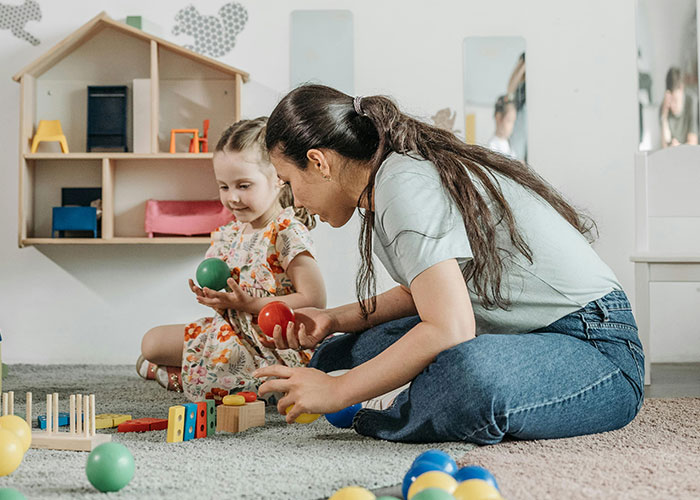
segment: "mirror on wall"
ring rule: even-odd
[[[637,45],[639,128],[639,149],[645,151],[685,144],[697,144],[699,123],[698,102],[698,20],[697,13],[699,0],[674,0],[670,1],[648,0],[638,0],[636,21],[637,27]]]
[[[523,161],[527,161],[527,121],[525,40],[521,37],[469,37],[464,39],[463,47],[465,137],[467,143],[483,145],[501,153]]]

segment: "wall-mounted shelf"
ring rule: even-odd
[[[212,146],[226,127],[240,118],[242,84],[250,78],[247,73],[116,21],[101,13],[14,76],[21,86],[20,99],[19,245],[182,244],[207,244],[207,237],[147,237],[144,227],[145,206],[148,199],[173,200],[206,200],[219,198],[211,163],[212,153],[187,153],[188,137],[178,136],[177,153],[168,153],[171,128],[202,128],[203,119],[210,119],[209,138]],[[93,85],[120,85],[128,88],[127,152],[87,152],[87,87]],[[51,207],[61,206],[61,188],[101,188],[102,200],[101,234],[99,238],[51,238]],[[41,143],[38,152],[30,153],[30,140],[40,119],[60,120],[71,153],[60,153],[56,143]]]

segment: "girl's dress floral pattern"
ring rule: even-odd
[[[185,326],[182,371],[183,390],[190,400],[214,399],[218,402],[227,394],[242,391],[257,391],[260,382],[250,374],[259,367],[280,363],[290,366],[304,366],[310,359],[312,351],[276,350],[264,347],[259,339],[265,337],[257,324],[257,316],[229,309],[224,316],[218,315],[199,319]],[[243,233],[244,225],[235,220],[212,233],[212,242],[205,257],[217,257],[227,262],[232,276],[243,290],[255,297],[281,296],[294,293],[295,289],[285,271],[293,259],[302,252],[314,253],[309,231],[304,224],[294,218],[294,210],[290,207],[285,209],[265,228],[249,233]]]

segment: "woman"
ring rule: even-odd
[[[269,118],[265,142],[280,178],[291,185],[296,201],[334,227],[344,226],[358,207],[363,218],[360,239],[362,262],[357,279],[357,303],[326,310],[307,308],[298,311],[298,330],[291,323],[284,337],[278,327],[274,337],[277,348],[318,348],[308,368],[271,367],[258,370],[254,376],[278,377],[261,385],[260,393],[285,392],[277,407],[291,421],[303,412],[328,413],[390,392],[390,404],[360,409],[352,425],[361,434],[396,441],[423,442],[461,440],[484,444],[500,442],[506,435],[522,439],[554,438],[606,431],[622,427],[634,418],[643,401],[643,355],[630,305],[614,274],[595,253],[587,239],[594,227],[528,166],[478,146],[466,145],[451,134],[402,114],[390,99],[379,96],[353,98],[328,87],[311,85],[295,89],[281,101]],[[400,285],[376,297],[372,251]],[[327,338],[333,332],[358,332]],[[325,373],[349,369],[338,377]]]

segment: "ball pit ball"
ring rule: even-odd
[[[315,414],[303,413],[295,419],[295,423],[303,424],[307,424],[312,422],[319,418],[321,414]],[[289,411],[293,408],[293,404],[286,408],[285,413],[289,413]]]
[[[24,419],[16,415],[7,415],[0,417],[0,429],[4,429],[10,431],[18,437],[23,446],[23,453],[26,453],[30,446],[31,442],[31,428]]]
[[[436,488],[444,490],[448,493],[452,493],[457,488],[458,484],[456,480],[450,475],[441,471],[429,471],[416,478],[409,488],[407,496],[407,500],[411,500],[415,495],[424,490],[430,488]]]
[[[459,469],[453,476],[459,483],[472,479],[480,479],[485,481],[498,490],[500,490],[494,476],[485,468],[475,465],[471,465]]]
[[[278,324],[281,326],[283,335],[285,335],[288,322],[295,322],[295,315],[293,311],[286,303],[279,301],[274,301],[265,305],[260,311],[258,317],[258,324],[265,335],[269,337],[273,337],[274,327]]]
[[[402,498],[408,498],[408,491],[410,487],[417,478],[423,474],[430,471],[441,471],[439,464],[432,462],[417,462],[419,463],[414,463],[405,475],[402,486]]]
[[[196,271],[196,278],[197,282],[201,288],[207,288],[218,291],[225,289],[227,286],[227,281],[231,276],[231,272],[228,266],[223,260],[216,258],[208,258],[201,262]]]
[[[15,471],[20,464],[24,456],[23,445],[19,438],[15,434],[8,430],[0,428],[0,476],[6,476]]]
[[[454,500],[454,496],[446,491],[439,488],[428,488],[421,491],[412,497],[412,500]],[[477,500],[476,497],[473,500]],[[479,498],[478,500],[482,500]]]
[[[26,500],[26,497],[19,491],[13,488],[0,488],[0,500]]]
[[[100,445],[93,449],[87,458],[86,471],[87,477],[91,484],[98,490],[102,492],[107,492],[118,491],[128,484],[134,476],[135,468],[134,458],[130,451],[124,445],[113,442],[108,442]]]
[[[432,449],[422,453],[414,460],[413,465],[422,462],[429,462],[438,465],[440,470],[450,475],[454,475],[458,469],[456,462],[449,454],[441,450],[436,449]]]
[[[480,479],[470,479],[460,483],[456,489],[451,493],[456,500],[471,500],[475,499],[484,500],[503,500],[498,490],[487,482]]]
[[[374,494],[368,490],[362,487],[354,486],[350,486],[341,489],[335,492],[328,500],[377,500]]]
[[[327,421],[337,428],[351,428],[355,414],[361,409],[362,405],[358,403],[334,413],[324,414]]]

